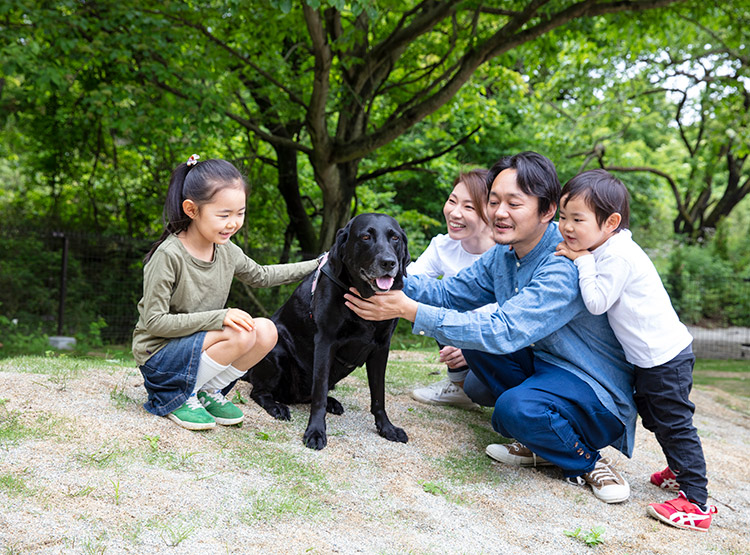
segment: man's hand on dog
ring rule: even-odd
[[[372,321],[380,321],[401,318],[414,322],[416,317],[418,303],[409,298],[400,290],[393,290],[386,292],[378,292],[367,299],[360,298],[356,288],[350,288],[351,293],[344,294],[346,306],[361,318]]]

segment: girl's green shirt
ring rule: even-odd
[[[140,366],[172,339],[187,336],[200,331],[221,330],[226,312],[226,304],[233,278],[237,278],[252,287],[267,287],[296,282],[316,269],[317,264],[315,260],[289,264],[259,265],[245,254],[240,247],[231,242],[215,245],[214,258],[211,262],[201,261],[189,254],[176,235],[170,235],[157,249],[144,267],[143,296],[138,305],[139,319],[134,330],[132,348],[136,363]]]

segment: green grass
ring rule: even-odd
[[[11,473],[2,473],[0,476],[0,492],[16,497],[21,497],[32,496],[34,493],[34,489],[27,485],[24,478]]]
[[[729,360],[697,359],[694,371],[694,383],[698,385],[706,385],[718,388],[734,395],[746,397],[750,397],[750,361],[744,360]]]

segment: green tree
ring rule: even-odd
[[[286,238],[297,237],[302,250],[312,254],[329,245],[337,229],[349,219],[358,186],[386,175],[423,166],[472,135],[481,120],[437,134],[438,141],[409,157],[399,151],[376,168],[369,163],[379,151],[445,121],[446,111],[460,113],[463,106],[453,102],[464,89],[485,100],[490,95],[480,87],[465,89],[475,73],[492,62],[506,73],[524,74],[516,53],[526,45],[541,44],[535,64],[553,67],[559,53],[545,38],[568,26],[607,26],[611,14],[638,13],[685,3],[678,0],[536,0],[488,2],[450,0],[413,2],[329,1],[251,3],[229,0],[218,2],[85,2],[67,0],[53,4],[38,2],[10,3],[0,12],[5,82],[1,93],[4,107],[29,134],[35,130],[48,148],[38,148],[33,167],[42,172],[55,200],[64,184],[75,180],[80,194],[88,199],[89,218],[100,221],[96,190],[106,160],[108,171],[120,166],[124,149],[137,161],[150,163],[153,175],[162,184],[165,161],[179,159],[177,154],[200,140],[219,151],[234,153],[233,159],[272,166],[288,220]],[[134,210],[136,197],[154,199],[153,185],[133,194],[124,186],[118,204]],[[316,234],[314,217],[320,214],[320,228]]]

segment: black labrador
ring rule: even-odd
[[[311,403],[309,422],[302,443],[313,449],[323,449],[327,443],[325,412],[339,415],[344,412],[343,406],[327,392],[358,367],[366,363],[371,400],[371,409],[378,433],[390,441],[408,442],[407,433],[390,422],[384,407],[384,379],[391,337],[398,320],[375,322],[363,320],[344,305],[344,294],[353,285],[364,299],[376,292],[402,288],[405,269],[410,260],[405,234],[395,219],[385,214],[368,213],[355,216],[344,228],[339,230],[326,260],[317,271],[305,278],[286,302],[271,318],[278,328],[278,342],[274,349],[242,378],[252,384],[251,397],[273,417],[283,420],[291,419],[287,403]]]

